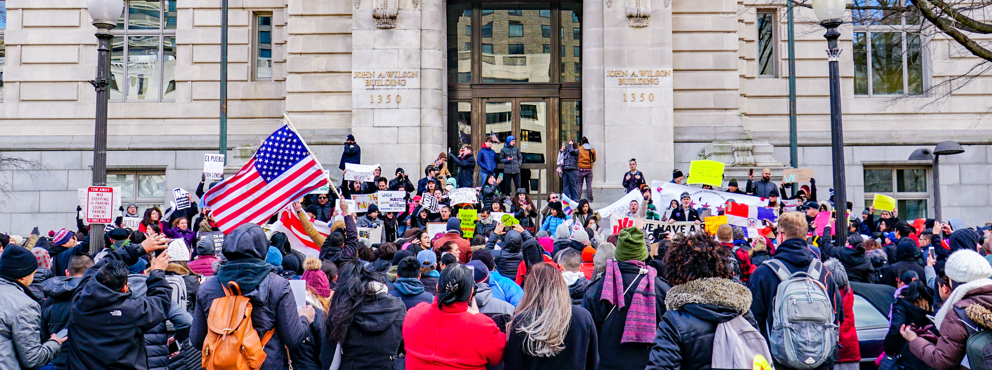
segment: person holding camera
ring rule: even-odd
[[[388,187],[390,191],[403,191],[407,193],[413,192],[416,189],[410,180],[408,174],[406,174],[403,168],[397,168],[395,175],[396,176],[393,180],[389,181]]]

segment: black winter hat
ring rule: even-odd
[[[472,260],[476,260],[480,261],[491,271],[495,269],[494,258],[492,254],[489,250],[481,249],[472,253]]]
[[[305,212],[311,213],[315,215],[316,215],[320,212],[320,208],[316,205],[314,204],[312,204],[306,207]]]
[[[32,274],[38,269],[38,261],[33,253],[22,247],[16,245],[12,245],[5,248],[0,258],[0,277],[12,280],[20,279]]]
[[[399,264],[404,258],[409,257],[414,257],[415,259],[415,254],[412,252],[408,250],[398,250],[394,255],[394,257],[391,262],[391,265],[396,266],[400,265]]]
[[[111,240],[118,241],[124,240],[130,238],[130,233],[126,229],[120,228],[116,228],[111,231],[108,235]]]
[[[677,178],[684,177],[682,170],[676,169],[673,171],[673,180]]]
[[[730,179],[728,185],[728,186],[739,187],[738,182],[736,179]]]

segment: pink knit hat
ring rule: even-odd
[[[321,262],[317,258],[311,257],[307,257],[304,264],[305,271],[302,276],[302,280],[306,281],[306,286],[308,290],[317,295],[324,298],[328,298],[331,296],[331,292],[329,282],[325,273],[320,270]]]
[[[35,257],[37,261],[38,267],[39,268],[51,269],[51,258],[49,252],[43,248],[36,247],[31,250]]]

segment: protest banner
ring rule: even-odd
[[[355,202],[355,208],[350,210],[356,213],[363,213],[368,211],[369,205],[373,204],[377,204],[377,194],[362,194],[360,195],[352,195],[352,198]]]
[[[452,190],[449,194],[450,205],[469,203],[473,204],[478,203],[476,193],[474,188],[461,188]]]
[[[695,224],[695,222],[678,222],[672,223],[661,221],[649,220],[645,220],[643,230],[645,234],[645,238],[650,241],[653,237],[655,230],[660,229],[662,233],[675,234],[686,234],[704,231],[705,224]],[[636,219],[630,218],[616,214],[610,217],[611,227],[610,229],[611,235],[617,235],[624,228],[632,227],[636,225]]]
[[[716,187],[721,187],[723,179],[725,167],[725,164],[721,162],[709,160],[696,160],[691,162],[688,180],[687,184],[699,184],[710,185]]]
[[[705,231],[711,235],[715,235],[719,226],[727,223],[728,222],[726,214],[722,216],[713,216],[705,218]]]
[[[798,211],[798,207],[802,205],[802,199],[790,199],[792,200],[779,199],[783,206],[782,212],[794,212]]]
[[[892,212],[895,208],[896,202],[894,198],[886,195],[880,194],[875,194],[873,200],[873,205],[876,212],[884,211],[888,211]]]
[[[374,171],[381,166],[379,164],[367,165],[363,165],[348,163],[346,163],[346,167],[344,175],[344,180],[364,182],[371,182],[375,180]]]
[[[122,217],[122,228],[134,230],[138,230],[142,218],[134,217]]]
[[[656,180],[651,183],[653,204],[660,209],[667,209],[673,200],[680,201],[681,194],[685,192],[689,193],[692,207],[696,209],[703,208],[709,208],[712,214],[717,214],[724,209],[725,205],[728,201],[743,204],[765,207],[768,205],[768,200],[758,197],[734,193],[730,193],[716,190],[709,190],[696,187],[676,184],[663,181]]]
[[[432,240],[439,234],[444,234],[446,230],[446,223],[442,222],[431,222],[427,224],[426,231]]]
[[[382,233],[382,226],[374,228],[357,228],[359,238],[364,238],[370,240],[372,244],[377,244],[381,243]]]
[[[421,203],[421,207],[431,213],[436,213],[440,212],[440,208],[438,199],[429,194],[424,193],[422,197]]]
[[[87,223],[108,224],[113,222],[114,189],[109,187],[89,187],[87,190],[85,214],[85,219]]]
[[[620,215],[624,215],[629,212],[631,201],[638,201],[639,210],[643,205],[644,199],[639,190],[634,189],[623,197],[610,205],[597,211],[601,217],[605,218],[610,216],[615,213]]]
[[[462,224],[460,224],[463,236],[466,239],[471,239],[474,235],[476,223],[478,219],[477,210],[471,209],[460,209],[458,215],[458,217]]]
[[[204,168],[203,172],[206,180],[222,180],[224,173],[225,154],[205,154],[204,159]]]
[[[377,204],[380,212],[394,212],[401,213],[405,211],[406,204],[405,197],[406,193],[402,191],[380,191],[376,193],[377,199]]]
[[[783,178],[784,182],[789,183],[808,183],[813,176],[813,169],[790,169],[784,169]]]
[[[191,203],[189,193],[181,188],[175,188],[173,191],[175,206],[174,210],[182,210],[187,209],[191,207]]]
[[[328,180],[327,184],[318,188],[308,194],[329,194],[331,188],[330,183],[329,170],[324,170],[324,175]]]

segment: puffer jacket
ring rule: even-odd
[[[911,325],[915,324],[918,328],[922,328],[932,323],[926,316],[933,313],[920,308],[903,298],[899,298],[892,304],[891,311],[890,328],[884,340],[884,349],[886,354],[900,356],[895,362],[903,369],[931,369],[927,365],[912,353],[909,348],[906,341],[900,333],[902,325]]]
[[[28,288],[32,291],[32,293],[38,300],[43,300],[48,297],[43,287],[43,286],[46,281],[54,277],[53,273],[50,269],[42,268],[38,268],[34,274],[34,279]]]
[[[673,287],[668,293],[665,302],[667,309],[658,327],[654,345],[651,350],[649,363],[645,370],[665,369],[708,370],[713,356],[713,342],[718,325],[744,314],[747,319],[751,303],[751,295],[747,288],[729,279],[715,278],[703,278]],[[752,326],[757,325],[752,319],[748,319]]]
[[[562,154],[564,157],[562,168],[564,170],[574,170],[578,169],[579,154],[579,150],[570,146],[566,145],[566,149]]]
[[[364,304],[358,308],[348,329],[344,343],[342,343],[341,370],[392,370],[394,366],[393,362],[398,351],[402,338],[402,329],[407,310],[402,301],[398,298],[383,293],[376,296],[376,300]],[[326,369],[330,367],[336,344],[329,340],[324,340],[320,356],[322,368]]]
[[[0,277],[0,369],[32,369],[40,367],[48,363],[54,359],[61,347],[59,343],[47,339],[43,342],[42,332],[41,307],[28,288],[21,285],[17,282]]]
[[[596,152],[591,144],[585,144],[579,147],[578,163],[577,164],[579,169],[592,169],[593,165],[596,160]]]
[[[921,277],[925,277],[924,267],[918,262],[922,253],[912,240],[908,238],[902,238],[897,245],[896,260],[894,263],[890,261],[890,265],[882,269],[882,271],[880,283],[896,287],[896,280],[903,271],[908,270],[915,271]]]
[[[496,265],[496,269],[502,276],[509,277],[516,277],[519,264],[523,260],[522,247],[524,239],[522,234],[514,230],[511,230],[502,236],[503,241],[502,250],[494,251],[494,247],[499,239],[498,235],[493,234],[487,243],[486,249],[493,250],[494,259]]]
[[[864,247],[860,245],[856,248],[850,248],[843,246],[834,246],[833,243],[827,242],[821,245],[825,260],[831,257],[837,258],[843,265],[848,276],[849,281],[868,283],[875,283],[874,273],[875,273],[871,258],[866,255]]]
[[[47,333],[57,333],[68,326],[70,311],[72,304],[72,297],[78,288],[82,278],[80,277],[54,277],[46,281],[43,286],[47,298],[42,305],[41,310],[41,314],[42,322],[46,325]],[[65,367],[67,351],[60,351],[56,358],[52,361],[56,368],[61,369]]]
[[[499,154],[499,162],[504,165],[504,174],[519,174],[522,161],[521,153],[519,149],[519,141],[516,146],[511,146],[507,145],[502,148]],[[512,157],[512,159],[508,158]]]
[[[497,271],[490,271],[489,285],[492,290],[494,297],[509,303],[517,307],[523,296],[523,289],[511,279],[504,277]]]
[[[965,310],[967,317],[959,316],[958,310],[949,309],[938,328],[941,335],[935,345],[922,338],[917,338],[909,343],[909,348],[913,354],[928,366],[937,369],[950,369],[961,368],[960,365],[965,355],[965,347],[969,334],[965,321],[969,321],[987,330],[992,329],[992,285],[987,285],[973,289],[964,295],[963,299],[953,304],[953,308]]]

